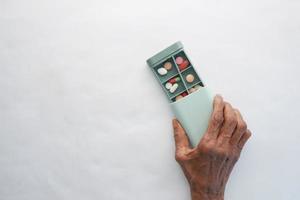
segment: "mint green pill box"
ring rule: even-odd
[[[213,104],[213,95],[203,82],[202,80],[191,63],[184,50],[181,42],[176,42],[176,43],[168,47],[147,60],[147,63],[151,69],[166,95],[174,114],[188,134],[191,144],[194,148],[198,144],[202,136],[205,132],[208,126],[208,123],[212,112]]]

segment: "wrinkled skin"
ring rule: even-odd
[[[235,109],[228,103],[224,102],[221,96],[217,95],[214,100],[213,107],[213,112],[206,132],[199,143],[195,148],[191,148],[188,137],[179,122],[175,118],[173,121],[174,135],[176,147],[176,160],[180,165],[190,185],[191,190],[192,200],[223,200],[224,198],[225,187],[231,172],[240,155],[241,151],[251,134],[239,111]]]

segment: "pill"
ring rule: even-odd
[[[180,71],[181,71],[188,67],[189,65],[189,64],[188,60],[184,60],[179,66]]]
[[[168,89],[168,90],[172,87],[172,83],[167,82],[165,85],[166,89]]]
[[[179,96],[176,96],[175,100],[177,101],[183,98],[183,96],[181,95],[177,95]]]
[[[170,89],[170,93],[174,93],[177,89],[178,88],[178,84],[176,82]]]
[[[182,71],[187,67],[183,67],[179,66],[179,70]]]
[[[172,63],[171,62],[167,62],[164,64],[164,68],[169,71],[170,70],[172,69]]]
[[[195,92],[197,89],[193,88],[190,88],[189,91],[191,93]]]
[[[201,88],[201,86],[199,85],[197,85],[193,87],[195,88],[193,89],[197,90]]]
[[[192,74],[188,74],[186,77],[186,81],[189,83],[192,83],[194,80],[194,76]]]
[[[167,74],[167,70],[164,68],[159,68],[157,71],[159,75],[163,75]]]
[[[188,93],[187,92],[183,92],[181,95],[184,97],[188,95]]]
[[[184,59],[182,57],[178,56],[179,57],[176,57],[175,61],[177,62],[175,63],[179,65],[183,63]]]
[[[168,81],[169,83],[173,84],[180,81],[180,77],[176,77],[174,78],[173,78]]]

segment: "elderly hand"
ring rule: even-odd
[[[217,95],[214,100],[213,111],[208,128],[198,145],[194,148],[190,148],[190,143],[185,131],[176,119],[173,120],[174,134],[176,146],[176,160],[180,165],[190,185],[192,197],[193,200],[224,200],[224,195],[225,187],[230,174],[235,164],[239,158],[242,148],[251,135],[250,131],[247,128],[247,126],[240,113],[237,109],[232,108],[230,104],[223,101],[222,97]]]

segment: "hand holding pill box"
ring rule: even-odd
[[[213,96],[209,89],[205,86],[191,63],[184,50],[181,42],[177,42],[147,60],[148,64],[158,81],[166,95],[169,101],[174,114],[186,131],[193,146],[196,146],[207,128],[209,119],[212,111],[212,106]]]

